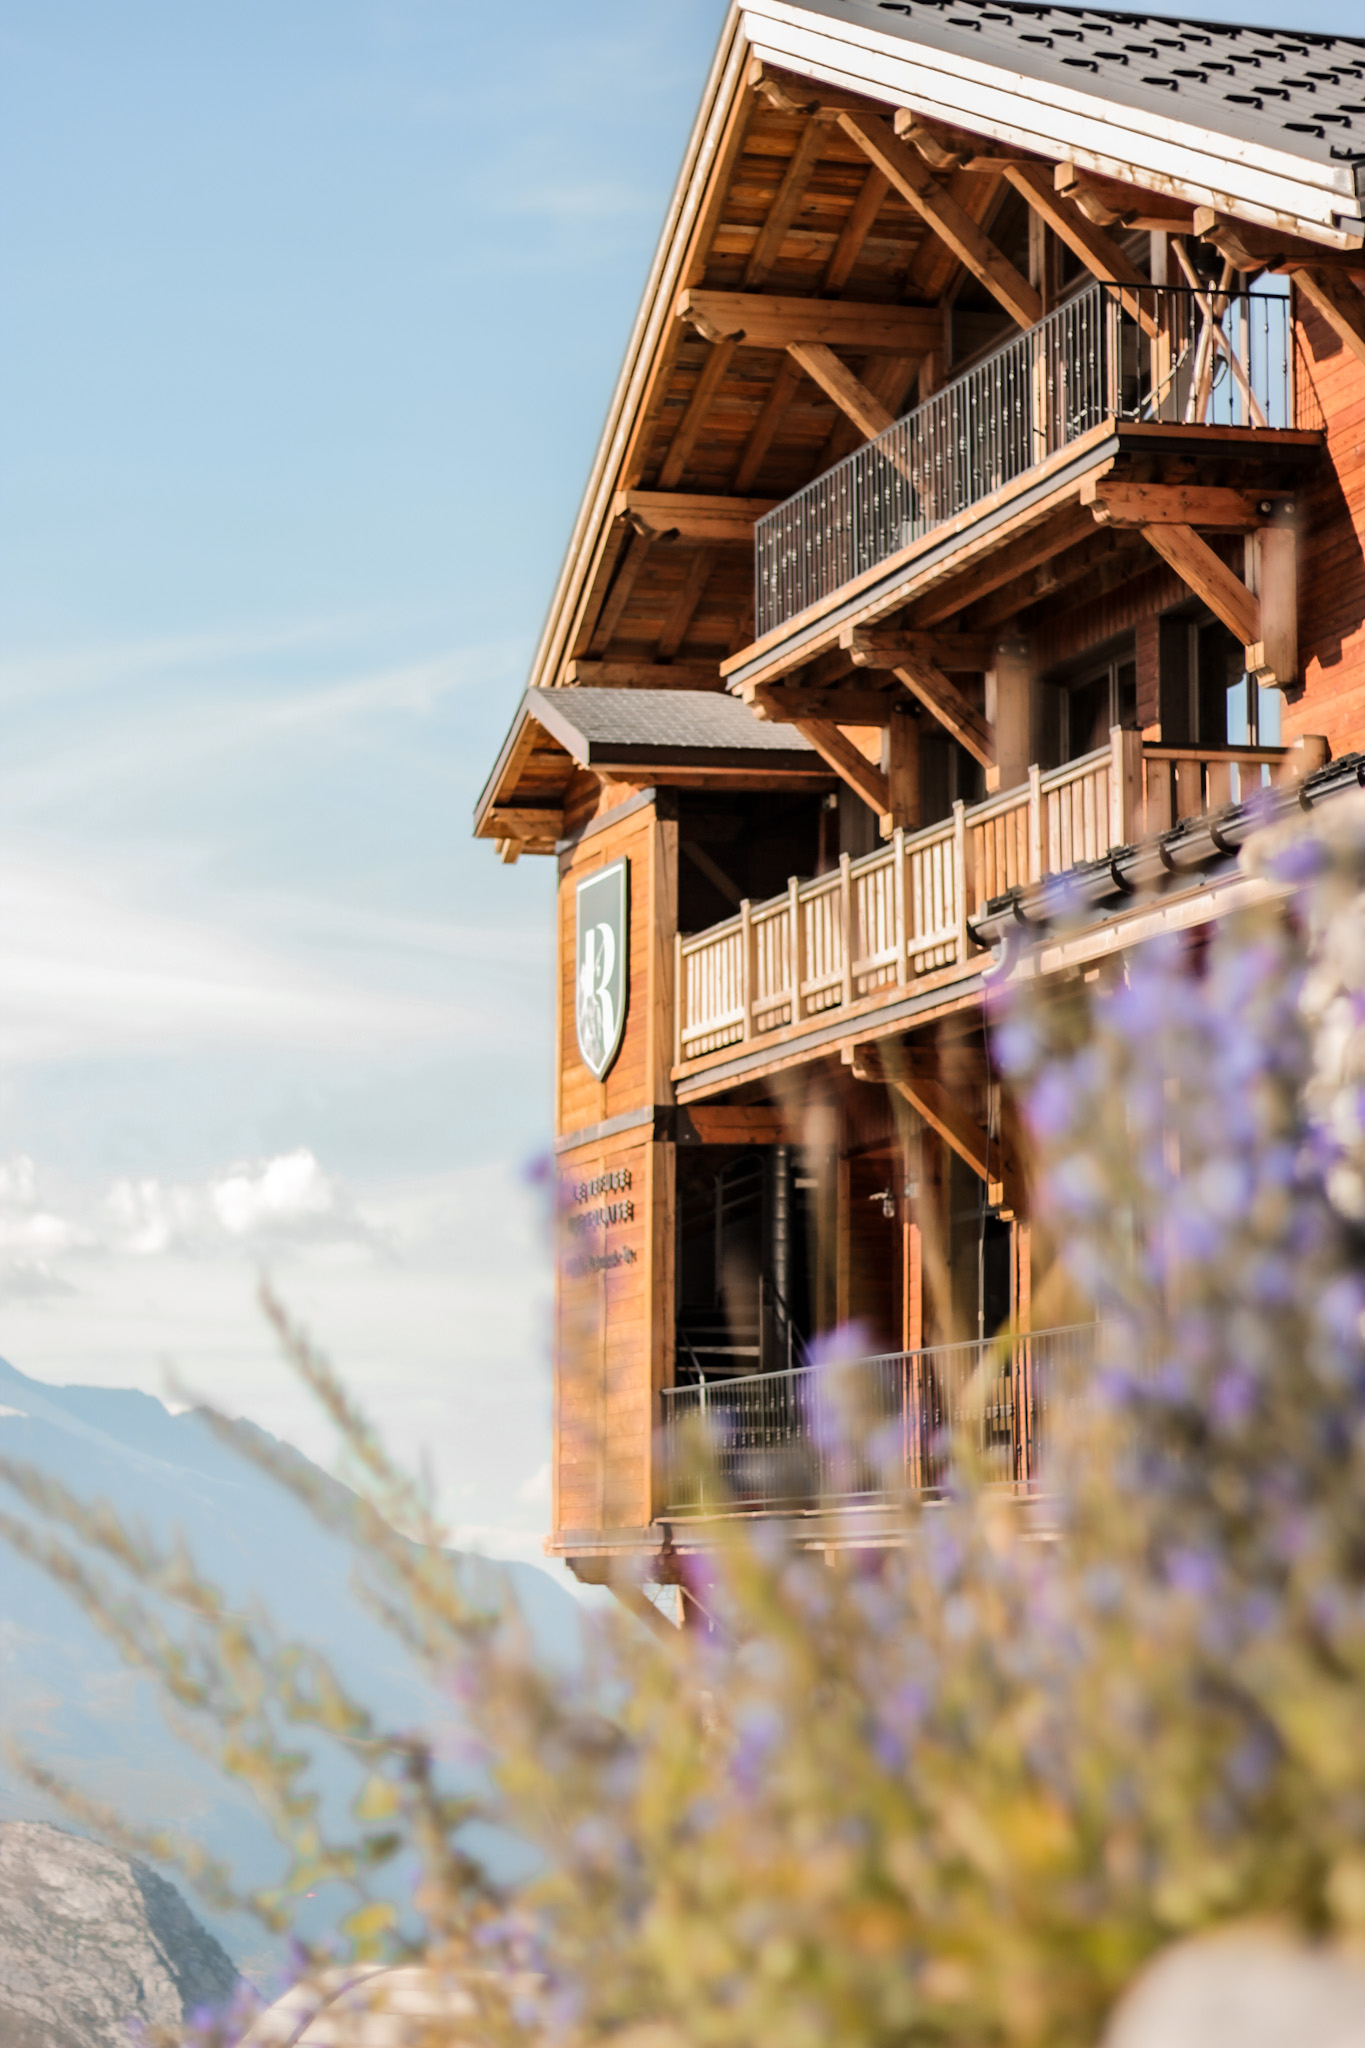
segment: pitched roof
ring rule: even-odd
[[[548,831],[575,767],[617,773],[625,780],[687,785],[701,778],[761,773],[766,784],[802,787],[827,784],[833,775],[823,758],[793,726],[763,723],[739,700],[720,692],[593,688],[528,689],[524,694],[496,764],[475,806],[475,836],[499,836],[499,815],[508,805],[533,815],[543,811]]]
[[[1198,22],[1176,17],[994,0],[743,0],[742,22],[756,52],[777,65],[1018,145],[1281,228],[1327,239],[1360,238],[1365,182],[1357,182],[1357,167],[1365,158],[1365,41],[1356,38]]]
[[[815,750],[792,726],[761,723],[740,700],[718,692],[599,689],[552,690],[532,689],[526,693],[527,710],[584,766],[632,763],[636,761],[692,766],[698,753],[720,753],[730,762],[739,754],[815,757]]]
[[[1319,163],[1352,163],[1365,159],[1365,39],[1284,29],[1271,30],[1150,14],[992,0],[799,0],[799,11],[865,26],[941,53],[1008,69],[1025,79],[1056,85],[1166,119],[1198,123],[1212,134],[1240,139]]]

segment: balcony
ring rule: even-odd
[[[790,879],[786,894],[741,907],[737,916],[677,942],[675,1059],[680,1070],[729,1048],[772,1043],[816,1016],[856,1015],[894,997],[969,973],[980,956],[970,926],[992,899],[1160,834],[1183,822],[1247,799],[1286,759],[1285,747],[1189,749],[1145,744],[1139,734],[1114,728],[1109,745],[1047,773],[1031,768],[1028,782],[969,808],[957,803],[949,820],[914,833],[896,832],[887,845],[811,880]]]
[[[1081,1372],[1094,1360],[1095,1326],[1079,1325],[995,1340],[973,1341],[863,1359],[836,1369],[809,1366],[664,1390],[662,1426],[667,1517],[790,1511],[933,1496],[945,1482],[952,1439],[966,1433],[996,1483],[1023,1485],[1036,1476],[1039,1447],[1057,1377]],[[704,1426],[706,1452],[698,1458]]]
[[[1095,284],[1077,293],[1032,329],[1018,335],[758,521],[755,528],[755,644],[946,526],[1109,424],[1283,430],[1295,426],[1293,326],[1287,294]]]

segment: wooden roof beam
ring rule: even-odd
[[[1192,211],[1192,232],[1215,248],[1240,271],[1259,271],[1264,268],[1295,273],[1305,268],[1343,275],[1365,274],[1365,250],[1323,250],[1302,238],[1230,217],[1211,207],[1201,206]]]
[[[718,690],[721,685],[718,661],[686,660],[663,664],[648,661],[579,659],[568,661],[563,672],[562,683],[565,687]]]
[[[996,765],[996,738],[993,728],[946,672],[946,667],[983,670],[990,664],[994,642],[986,636],[942,635],[853,627],[842,630],[841,644],[858,667],[889,668],[897,679],[974,758],[987,768]]]
[[[1156,524],[1251,531],[1267,523],[1275,510],[1277,500],[1259,492],[1216,486],[1137,483],[1093,476],[1082,480],[1079,502],[1090,507],[1098,524],[1140,527]],[[1277,499],[1283,505],[1286,493]]]
[[[795,73],[785,71],[756,56],[750,63],[746,81],[750,89],[778,112],[789,115],[810,115],[821,111],[832,112],[842,109],[864,109],[870,104],[867,97],[814,82]]]
[[[844,629],[839,638],[855,667],[893,669],[909,660],[927,660],[948,671],[982,672],[990,665],[995,637],[988,634],[961,634],[903,631],[896,628],[854,627]]]
[[[932,627],[999,589],[1093,533],[1093,517],[1088,509],[1074,504],[1008,540],[999,541],[959,569],[946,574],[940,586],[914,604],[913,623],[917,630]]]
[[[616,493],[612,515],[629,520],[636,530],[664,540],[679,539],[711,543],[752,543],[754,523],[772,509],[777,500],[663,491],[627,490]]]
[[[676,316],[692,323],[709,341],[783,350],[795,343],[840,347],[867,353],[922,354],[941,337],[941,316],[936,308],[931,308],[765,294],[687,289],[677,297]]]
[[[1035,325],[1042,316],[1041,296],[947,190],[942,187],[918,154],[899,139],[888,122],[872,114],[845,112],[838,116],[840,127],[859,147],[987,290],[991,292],[1023,329]]]
[[[890,796],[888,779],[883,771],[870,762],[838,724],[826,719],[804,718],[793,721],[795,728],[838,775],[880,816],[890,810]]]
[[[840,726],[886,726],[891,723],[900,695],[899,691],[831,687],[826,689],[787,685],[761,685],[749,701],[756,715],[767,723],[796,723],[808,719],[831,721]]]

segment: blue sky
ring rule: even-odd
[[[548,1139],[551,868],[542,861],[505,869],[468,837],[468,816],[523,679],[724,10],[719,0],[527,0],[516,6],[410,0],[0,0],[0,1180],[0,1352],[35,1376],[162,1388],[164,1365],[316,1452],[324,1444],[273,1358],[251,1298],[263,1266],[313,1324],[405,1453],[430,1452],[457,1528],[499,1550],[535,1556],[546,1511],[548,1258],[524,1168]],[[1358,6],[1325,0],[1294,14],[1299,26],[1358,27]],[[1200,9],[1272,23],[1282,8]]]
[[[252,1301],[262,1265],[317,1328],[406,1453],[431,1452],[455,1523],[495,1548],[535,1555],[546,1512],[548,1259],[523,1167],[546,1145],[549,1111],[550,864],[501,868],[467,823],[523,679],[723,12],[719,4],[464,5],[461,0],[7,1],[0,9],[0,437],[0,1350],[33,1375],[162,1388],[164,1364],[317,1451],[324,1443],[274,1362]]]

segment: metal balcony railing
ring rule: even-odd
[[[1085,1370],[1095,1356],[1095,1325],[1078,1326],[877,1356],[831,1368],[816,1366],[664,1390],[662,1426],[667,1514],[755,1511],[932,1495],[945,1483],[954,1440],[965,1431],[992,1477],[1019,1485],[1036,1473],[1038,1448],[1057,1376]]]
[[[1293,329],[1287,294],[1095,284],[1071,297],[1032,329],[1013,337],[878,436],[758,521],[755,529],[756,635],[767,634],[1010,483],[1107,420],[1281,428],[1294,425]]]
[[[988,902],[1010,890],[1065,871],[1251,795],[1287,756],[1284,747],[1170,747],[1144,744],[1139,733],[1114,728],[1109,745],[1046,773],[1032,767],[1028,781],[968,809],[958,802],[949,821],[912,834],[897,831],[889,844],[811,880],[790,879],[786,894],[757,904],[743,903],[738,915],[676,942],[676,1057],[678,1065],[767,1036],[821,1013],[848,1009],[968,963],[973,951],[968,925]]]

